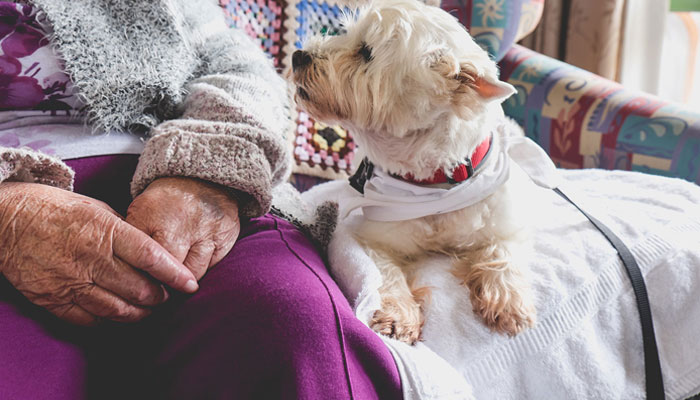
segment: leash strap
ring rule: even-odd
[[[632,284],[640,316],[644,351],[646,382],[647,400],[664,400],[665,396],[662,374],[648,296],[643,276],[633,255],[624,242],[600,221],[583,210],[558,188],[554,188],[555,192],[578,209],[606,238],[617,251]]]

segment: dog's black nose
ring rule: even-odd
[[[301,68],[311,64],[312,60],[312,56],[307,52],[302,50],[298,50],[293,53],[292,58],[292,65],[293,69]]]

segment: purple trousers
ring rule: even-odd
[[[0,399],[164,398],[169,399],[271,399],[275,398],[304,399],[401,399],[401,384],[394,360],[379,338],[357,319],[312,245],[294,226],[281,219],[267,215],[244,224],[238,241],[226,258],[208,272],[200,282],[200,290],[192,296],[175,295],[144,321],[131,325],[108,323],[95,329],[70,326],[30,303],[0,276]],[[124,213],[130,201],[128,185],[137,161],[136,156],[101,156],[68,161],[76,172],[76,191],[107,202],[120,213]]]

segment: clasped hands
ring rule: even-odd
[[[239,235],[240,227],[237,202],[226,190],[213,184],[191,178],[173,177],[156,179],[130,205],[125,219],[103,202],[85,196],[40,184],[12,182],[0,183],[0,271],[12,285],[31,301],[61,318],[76,324],[91,325],[103,319],[125,322],[137,321],[150,314],[152,307],[165,302],[169,296],[166,287],[191,294],[198,289],[197,281],[230,251]]]

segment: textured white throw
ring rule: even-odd
[[[523,200],[530,204],[535,226],[534,257],[529,264],[538,315],[536,326],[512,339],[490,332],[473,313],[467,289],[459,285],[449,271],[451,262],[445,257],[435,256],[424,263],[418,284],[432,287],[432,298],[427,310],[422,342],[414,348],[384,337],[397,362],[407,399],[644,399],[644,369],[640,322],[632,289],[626,273],[613,248],[579,211],[549,189],[537,188]],[[684,181],[636,173],[583,170],[561,172],[563,190],[586,210],[610,227],[629,247],[637,259],[647,284],[668,399],[683,399],[700,392],[700,209],[700,187]],[[380,304],[377,289],[382,285],[379,270],[350,235],[350,227],[363,217],[359,209],[341,221],[329,248],[330,269],[360,318],[366,324]],[[313,203],[356,195],[346,182],[335,181],[320,186],[304,194],[305,199]]]

